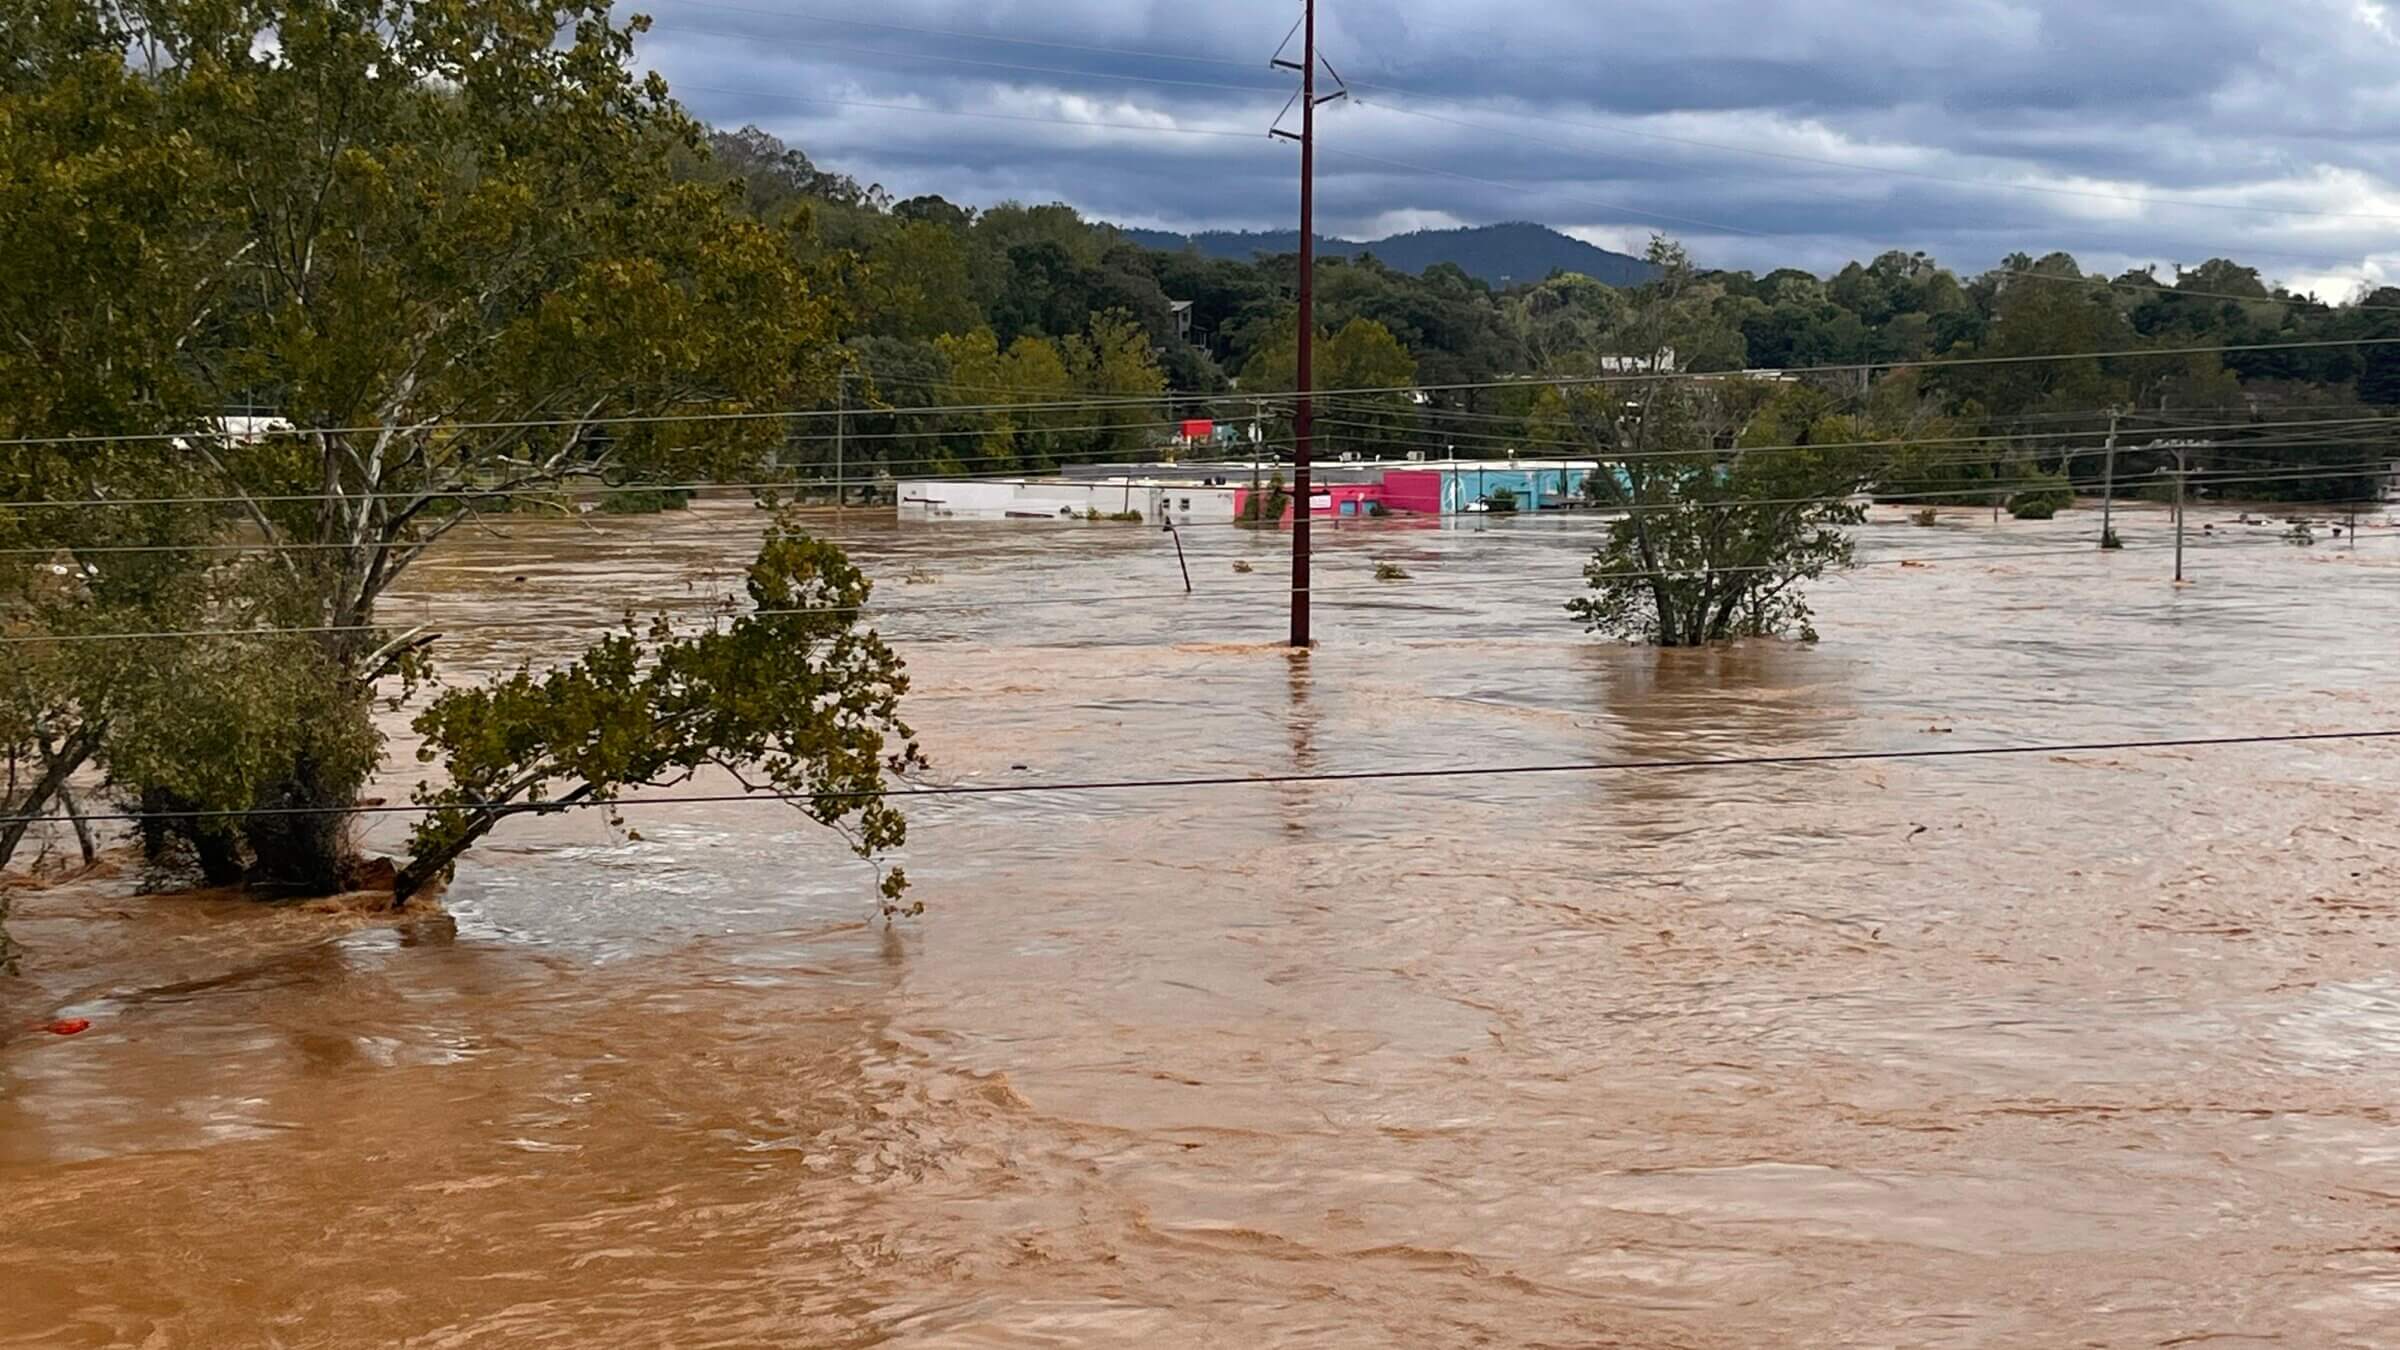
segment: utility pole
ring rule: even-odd
[[[2099,547],[2104,551],[2122,547],[2113,530],[2113,498],[2114,468],[2121,409],[2112,407],[2109,414],[2110,426],[2105,449],[2103,530]]]
[[[2149,449],[2172,451],[2176,457],[2174,515],[2175,532],[2175,582],[2179,585],[2185,582],[2184,556],[2185,552],[2188,458],[2191,450],[2211,448],[2212,442],[2196,440],[2175,440],[2152,443]]]
[[[2179,585],[2184,583],[2186,481],[2188,477],[2188,451],[2180,443],[2176,448],[2177,467],[2176,474],[2175,521],[2176,533],[2175,560],[2175,582]]]
[[[846,443],[846,418],[847,390],[853,373],[845,368],[837,377],[837,397],[835,447],[836,468],[834,485],[835,507],[838,514],[846,506],[846,485],[844,481],[844,467]]]
[[[1299,196],[1299,270],[1297,293],[1296,399],[1294,417],[1294,475],[1295,505],[1289,646],[1304,650],[1312,646],[1310,622],[1310,529],[1313,492],[1311,477],[1313,429],[1314,268],[1313,186],[1314,174],[1314,115],[1318,105],[1346,96],[1343,90],[1321,98],[1317,95],[1316,0],[1304,0],[1302,59],[1297,63],[1275,56],[1274,67],[1300,72],[1303,84],[1297,98],[1301,111],[1301,130],[1296,134],[1272,127],[1271,136],[1298,142],[1301,156]]]

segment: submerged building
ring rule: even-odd
[[[1126,463],[1067,465],[1054,475],[991,479],[910,479],[896,484],[901,519],[987,519],[1046,520],[1133,517],[1164,523],[1224,523],[1245,518],[1251,496],[1290,488],[1291,467],[1285,463]],[[1494,511],[1536,512],[1582,506],[1590,477],[1602,468],[1596,461],[1502,459],[1374,462],[1338,461],[1312,466],[1311,515],[1334,518],[1386,514],[1443,517]]]

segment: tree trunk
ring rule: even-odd
[[[244,871],[237,839],[221,817],[201,817],[192,803],[164,790],[151,787],[141,795],[139,832],[145,860],[155,865],[165,859],[171,841],[179,838],[190,844],[202,881],[209,886],[232,886],[242,881]]]
[[[83,814],[69,785],[62,782],[58,794],[59,803],[69,818],[77,838],[84,863],[88,867],[97,861],[97,846],[92,826]]]
[[[415,893],[448,876],[457,859],[509,816],[562,810],[588,799],[594,790],[587,784],[550,802],[494,806],[476,812],[457,833],[425,853],[412,858],[396,877],[394,888],[394,907],[403,906]]]
[[[264,894],[310,897],[339,893],[348,854],[345,828],[356,803],[357,783],[332,783],[312,756],[302,755],[290,776],[256,803],[261,814],[248,815],[243,832],[253,858],[247,880]]]
[[[44,771],[24,796],[9,804],[6,812],[10,823],[0,827],[0,867],[6,867],[35,819],[64,788],[68,779],[89,757],[99,740],[99,730],[88,727],[69,740],[57,754],[44,751]]]

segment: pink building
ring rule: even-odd
[[[1440,515],[1444,513],[1443,474],[1438,470],[1395,470],[1385,472],[1382,485],[1383,499],[1390,510],[1415,514]]]
[[[1370,515],[1372,504],[1386,500],[1386,485],[1345,483],[1317,485],[1313,488],[1312,517],[1358,517]],[[1235,493],[1235,519],[1247,519],[1247,502],[1253,494],[1252,489],[1236,488]],[[1292,516],[1288,506],[1283,518],[1287,522]]]

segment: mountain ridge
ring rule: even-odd
[[[1537,283],[1559,271],[1579,273],[1612,286],[1634,286],[1650,279],[1656,270],[1643,260],[1592,245],[1536,222],[1516,221],[1489,225],[1413,231],[1366,242],[1319,235],[1320,256],[1353,258],[1366,253],[1392,268],[1415,275],[1442,262],[1454,263],[1470,275],[1496,286]],[[1297,253],[1299,231],[1204,231],[1191,234],[1119,227],[1122,236],[1145,247],[1172,252],[1194,249],[1204,255],[1246,261],[1256,255]]]

